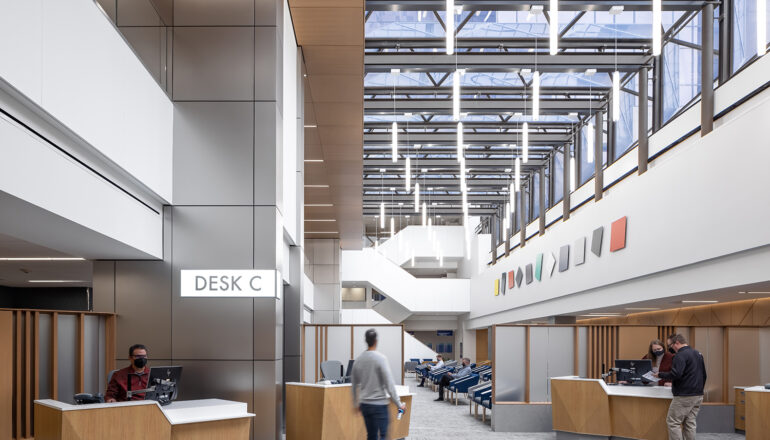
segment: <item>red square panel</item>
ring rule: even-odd
[[[610,251],[614,252],[625,248],[626,244],[627,217],[625,216],[611,223],[611,230]]]
[[[508,274],[508,278],[507,285],[509,286],[509,290],[510,289],[514,288],[515,284],[514,283],[514,271],[509,271]]]

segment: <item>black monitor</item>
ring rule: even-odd
[[[618,382],[622,381],[632,385],[645,385],[650,382],[641,376],[653,370],[652,369],[652,363],[650,359],[632,360],[621,360],[615,360],[616,376]]]
[[[152,390],[145,393],[145,400],[153,400],[157,401],[162,405],[166,405],[177,398],[179,384],[182,371],[182,366],[159,366],[150,368],[147,387]]]
[[[354,360],[350,359],[352,360],[349,360],[345,374],[345,377],[350,377],[352,370],[354,362]]]

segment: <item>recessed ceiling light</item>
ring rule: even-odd
[[[762,291],[740,291],[737,293],[742,294],[770,294],[770,292]]]
[[[308,184],[303,186],[306,188],[327,188],[330,186],[327,184]]]
[[[333,206],[333,204],[327,203],[322,203],[318,204],[306,204],[303,206],[308,207],[329,207]]]
[[[82,283],[87,282],[89,281],[81,280],[30,280],[27,282],[32,283]]]
[[[396,68],[392,68],[391,71],[392,74],[398,74],[400,73],[400,69]]]
[[[309,163],[321,163],[325,161],[322,159],[305,159],[304,162]]]
[[[718,303],[718,301],[716,300],[684,300],[680,302],[683,303]]]
[[[0,261],[84,261],[84,258],[70,257],[1,257]]]
[[[336,219],[305,219],[305,222],[336,222]]]
[[[337,234],[340,232],[336,231],[305,231],[305,234]]]
[[[649,311],[660,310],[660,308],[658,307],[628,307],[624,309],[626,310],[633,311]]]
[[[304,125],[304,128],[317,128],[317,125],[316,124],[313,124],[309,125]]]

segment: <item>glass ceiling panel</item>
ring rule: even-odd
[[[531,15],[526,11],[478,11],[465,25],[458,34],[458,38],[518,38],[547,37],[549,30],[544,14]],[[562,29],[573,19],[577,12],[563,11],[559,13],[559,22]],[[463,19],[469,14],[463,13]]]
[[[567,87],[582,87],[586,88],[593,87],[611,87],[611,79],[609,75],[602,73],[597,73],[588,77],[582,73],[555,73],[545,73],[541,74],[541,85],[544,87],[552,86]]]
[[[422,72],[418,73],[410,72],[403,72],[396,75],[386,72],[368,72],[364,78],[364,87],[380,87],[387,86],[391,87],[395,84],[397,86],[433,86],[433,84],[428,77],[427,73]]]
[[[422,11],[373,11],[365,24],[365,38],[431,38],[442,37],[445,35],[445,31],[432,12]],[[444,13],[439,11],[439,14],[444,21]]]
[[[627,11],[615,16],[606,11],[589,11],[565,34],[564,38],[593,38],[600,39],[629,38],[652,38],[651,29],[652,14],[648,11]],[[684,12],[680,11],[662,11],[662,24],[665,30],[670,28],[672,24],[678,20]]]

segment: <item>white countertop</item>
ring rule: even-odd
[[[568,380],[589,381],[598,382],[608,395],[614,396],[631,397],[656,398],[663,399],[673,399],[673,395],[670,387],[660,386],[637,386],[615,385],[607,385],[604,380],[598,379],[581,378],[576,376],[565,376],[563,377],[554,377],[551,379]]]
[[[63,411],[84,410],[145,405],[157,405],[161,410],[171,425],[175,425],[249,417],[254,417],[254,414],[248,413],[246,403],[216,399],[209,399],[182,401],[175,401],[165,406],[160,406],[156,401],[134,401],[80,405],[75,405],[48,399],[43,400],[36,400],[35,403]]]
[[[753,387],[747,387],[743,390],[746,392],[761,392],[770,393],[770,389],[767,389],[763,386],[755,386]]]
[[[315,383],[293,382],[287,382],[286,385],[302,386],[306,387],[323,388],[330,388],[349,387],[352,385],[350,383],[344,384],[329,384]],[[396,393],[397,391],[398,396],[413,396],[414,394],[409,391],[409,387],[402,385],[395,385]]]

